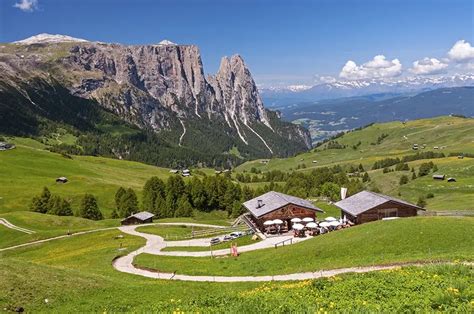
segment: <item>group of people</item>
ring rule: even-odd
[[[293,228],[294,237],[304,237],[307,235],[312,236],[316,236],[322,234],[328,233],[332,231],[339,230],[350,227],[354,225],[354,223],[348,220],[344,220],[340,219],[339,221],[337,220],[326,221],[326,220],[315,223],[310,227],[306,226],[302,229],[297,229]]]

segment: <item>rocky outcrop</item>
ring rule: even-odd
[[[27,71],[29,66],[35,70],[43,68],[52,69],[51,73],[61,78],[72,94],[85,98],[95,99],[102,105],[128,121],[144,128],[148,128],[158,132],[172,128],[170,121],[171,117],[177,118],[182,125],[195,119],[206,119],[214,121],[222,121],[227,128],[224,132],[247,145],[256,138],[272,154],[278,150],[273,143],[277,142],[274,137],[269,144],[267,140],[269,132],[283,140],[299,142],[302,149],[309,148],[309,135],[305,129],[287,123],[283,129],[271,121],[260,97],[258,90],[249,70],[240,56],[224,57],[217,73],[213,76],[205,77],[201,57],[198,47],[191,45],[178,45],[168,42],[155,45],[132,46],[92,42],[42,43],[16,46],[17,53],[6,58],[4,53],[0,52],[0,65],[3,60],[10,70],[20,68]],[[257,131],[259,125],[265,126],[265,132]]]

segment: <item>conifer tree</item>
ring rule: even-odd
[[[99,220],[103,219],[103,216],[100,210],[99,210],[96,198],[91,194],[85,194],[81,202],[78,213],[80,217],[93,220]]]

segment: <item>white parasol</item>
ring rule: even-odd
[[[265,221],[263,224],[263,225],[268,226],[275,224],[274,223],[274,221],[272,220],[267,220],[269,221]]]
[[[337,221],[337,219],[333,217],[326,217],[325,220],[329,222],[333,221]]]
[[[276,219],[272,221],[274,222],[272,223],[277,224],[283,224],[283,221],[279,219]]]
[[[303,230],[304,228],[304,226],[302,224],[296,223],[291,227],[295,230]]]
[[[340,225],[340,222],[338,221],[332,221],[328,223],[331,227],[332,226],[336,227]]]
[[[292,217],[291,222],[297,223],[301,222],[301,219],[296,217],[294,218],[293,219]]]
[[[317,224],[314,222],[310,222],[306,224],[306,227],[309,228],[317,228]]]
[[[314,219],[310,217],[306,217],[301,220],[304,222],[313,222],[314,220]]]
[[[325,228],[329,227],[330,226],[331,226],[329,222],[323,222],[319,223],[319,226]]]

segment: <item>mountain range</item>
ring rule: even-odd
[[[114,156],[118,158],[133,159],[164,165],[202,164],[207,165],[233,165],[252,158],[276,156],[285,157],[310,148],[311,143],[308,130],[296,125],[281,121],[278,113],[265,108],[250,72],[241,56],[223,57],[217,74],[205,77],[199,49],[193,45],[178,45],[166,40],[157,44],[132,46],[112,43],[92,42],[63,35],[40,34],[17,42],[0,45],[0,133],[14,135],[47,136],[63,129],[77,137],[77,142],[56,148],[71,151]]]
[[[474,86],[474,74],[453,74],[455,75],[435,76],[431,77],[425,76],[417,76],[392,79],[341,80],[334,79],[329,82],[315,85],[293,85],[282,87],[262,87],[260,90],[262,97],[267,106],[274,107],[308,101],[315,101],[325,99],[331,99],[349,97],[364,96],[374,94],[387,94],[391,96],[411,95],[440,88],[451,87]]]
[[[428,118],[444,115],[460,115],[474,118],[474,85],[465,87],[440,88],[412,95],[393,96],[395,94],[374,94],[370,95],[299,103],[280,107],[282,117],[286,120],[303,125],[310,130],[313,142],[317,142],[341,132],[361,127],[376,122],[401,121]]]

